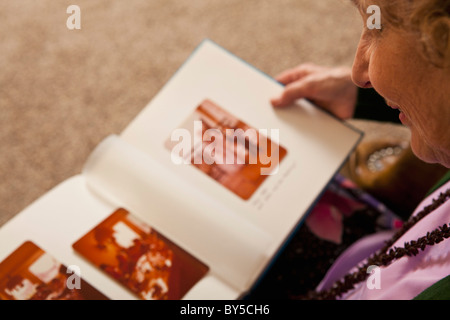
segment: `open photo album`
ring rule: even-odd
[[[283,85],[208,39],[202,42],[161,90],[123,131],[106,137],[92,152],[86,161],[82,172],[58,185],[35,201],[0,228],[0,299],[30,299],[189,300],[233,300],[242,298],[261,278],[362,138],[362,133],[305,100],[300,100],[288,108],[274,109],[269,100],[283,91]]]

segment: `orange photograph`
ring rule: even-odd
[[[127,210],[120,208],[84,236],[73,245],[74,249],[92,263],[139,297],[144,300],[180,300],[210,269],[200,261],[163,236],[155,230],[131,214]]]
[[[82,279],[78,277],[79,283],[79,288],[75,281],[70,280],[74,273],[67,270],[67,267],[59,262],[32,242],[27,241],[18,248],[2,262],[0,264],[0,300],[107,300],[109,299]]]
[[[264,170],[269,171],[278,166],[287,154],[287,150],[267,137],[263,136],[256,130],[229,113],[215,103],[207,99],[199,105],[191,116],[180,127],[189,131],[192,139],[189,152],[180,156],[242,199],[248,201],[269,175],[263,174]],[[222,134],[220,145],[211,152],[211,146],[213,142],[217,143],[217,136],[209,134],[213,132]],[[169,138],[164,145],[171,152],[180,141],[173,141]],[[278,154],[271,154],[274,149]],[[200,128],[195,124],[201,122]]]

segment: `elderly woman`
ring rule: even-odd
[[[371,1],[353,0],[363,17],[364,28],[356,54],[352,71],[342,68],[327,68],[309,64],[300,66],[282,73],[277,79],[287,86],[282,95],[271,100],[274,107],[285,107],[300,98],[308,98],[343,119],[354,117],[356,101],[368,91],[376,91],[392,109],[397,110],[400,121],[411,130],[411,148],[417,157],[428,163],[438,163],[450,169],[450,0],[377,0]],[[450,292],[450,227],[450,182],[448,173],[441,182],[418,207],[400,231],[389,240],[378,234],[364,238],[348,249],[334,264],[311,298],[342,299],[412,299],[417,297],[436,298],[449,298]],[[366,12],[369,5],[377,5],[381,10],[382,25],[380,29],[371,29],[365,24],[370,15]],[[379,285],[374,285],[370,271],[378,273]]]

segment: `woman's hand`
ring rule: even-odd
[[[318,66],[314,64],[303,64],[292,69],[285,71],[276,77],[276,80],[287,86],[281,96],[272,99],[271,102],[274,107],[284,107],[289,105],[298,99],[304,98],[329,111],[341,119],[347,119],[353,116],[357,98],[357,87],[352,81],[350,68],[342,67],[337,67],[333,68]]]

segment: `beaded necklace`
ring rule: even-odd
[[[406,242],[402,248],[390,247],[413,226],[419,221],[445,203],[450,197],[450,188],[445,192],[440,194],[437,199],[433,199],[432,204],[428,205],[420,212],[408,220],[385,245],[379,252],[368,258],[367,262],[361,266],[354,272],[345,276],[342,280],[336,282],[330,289],[319,292],[313,291],[307,294],[305,299],[332,300],[338,298],[345,293],[353,289],[356,284],[365,280],[368,276],[367,271],[369,267],[373,265],[382,266],[387,266],[397,259],[407,256],[415,256],[421,252],[419,250],[424,251],[426,247],[439,243],[450,237],[450,224],[443,225],[431,232],[415,241]]]

